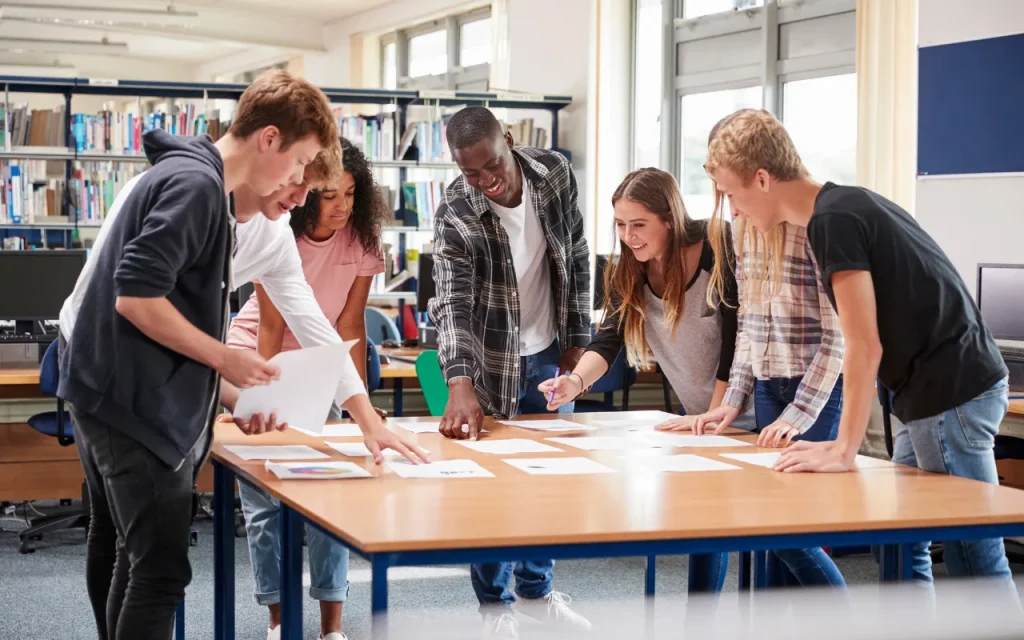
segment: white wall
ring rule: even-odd
[[[1024,175],[1010,175],[931,177],[918,178],[916,214],[918,220],[947,253],[973,293],[975,289],[977,264],[983,262],[1024,263],[1024,213],[1021,208],[1024,191]],[[1024,33],[1024,3],[1019,0],[976,0],[970,3],[959,0],[919,0],[919,47],[930,46]]]

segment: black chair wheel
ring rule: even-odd
[[[194,547],[198,545],[198,531],[192,530],[191,532],[190,530],[189,546]]]
[[[29,554],[33,553],[37,550],[33,547],[26,541],[22,541],[19,545],[18,550],[20,554]]]

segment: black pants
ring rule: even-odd
[[[189,531],[194,513],[193,490],[198,469],[209,442],[200,442],[179,469],[172,469],[137,442],[98,420],[71,407],[77,446],[84,469],[91,502],[90,525],[87,543],[86,580],[100,640],[172,639],[176,609],[192,576],[188,555]]]

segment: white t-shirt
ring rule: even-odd
[[[259,281],[302,347],[341,343],[341,338],[325,317],[304,275],[298,249],[286,215],[273,222],[260,213],[251,219],[236,226],[237,247],[232,264],[232,285],[236,288],[255,279]],[[70,339],[86,289],[94,269],[93,256],[101,250],[109,231],[125,200],[143,173],[125,184],[107,213],[93,246],[93,251],[82,270],[72,293],[64,302],[59,318],[59,329],[66,339]],[[349,357],[335,399],[339,406],[355,395],[367,393],[353,362]],[[364,357],[353,352],[352,357]]]
[[[528,184],[524,177],[522,199],[519,206],[509,209],[490,201],[493,211],[499,218],[508,238],[517,280],[517,291],[520,307],[520,356],[528,356],[538,353],[549,347],[556,337],[555,315],[546,240],[542,226],[530,196]]]

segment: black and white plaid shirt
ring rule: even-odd
[[[484,193],[468,185],[462,175],[445,190],[445,201],[439,207],[434,220],[435,244],[433,253],[436,294],[429,304],[429,314],[438,331],[439,358],[446,380],[461,376],[471,377],[483,412],[500,417],[511,417],[517,412],[520,389],[520,307],[516,274],[507,235]],[[558,152],[530,147],[516,147],[512,150],[520,166],[546,239],[559,342],[561,348],[586,347],[591,339],[589,251],[580,209],[576,179],[567,160]]]

